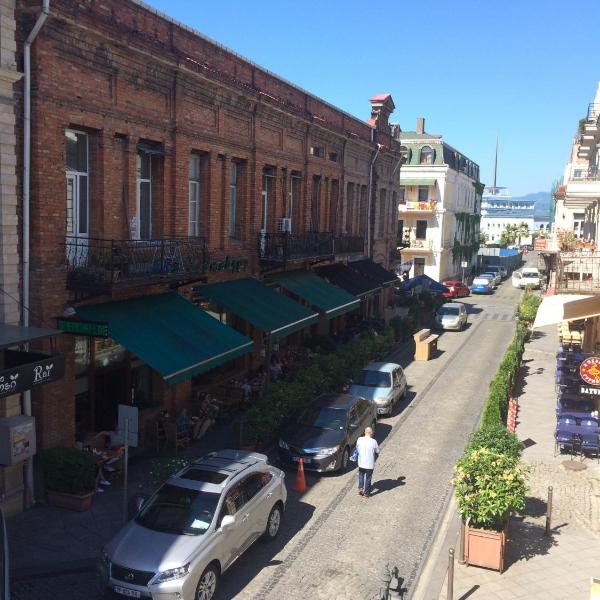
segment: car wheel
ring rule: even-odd
[[[349,450],[347,446],[344,449],[342,456],[340,466],[340,470],[344,472],[347,468],[349,460]]]
[[[215,565],[209,565],[202,574],[199,581],[196,592],[195,600],[212,600],[215,596],[218,588],[219,580],[219,571]]]
[[[269,514],[265,531],[263,537],[265,541],[273,541],[278,535],[280,530],[282,519],[282,509],[279,503],[274,505]]]

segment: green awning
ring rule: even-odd
[[[354,296],[346,291],[326,281],[314,273],[309,271],[298,270],[274,275],[270,277],[289,292],[307,301],[310,305],[323,312],[327,319],[358,309],[361,302]]]
[[[218,321],[175,292],[101,304],[78,307],[77,312],[80,316],[90,320],[107,322],[110,336],[162,375],[168,385],[173,385],[251,352],[253,343],[250,339]]]
[[[435,185],[437,179],[404,179],[400,178],[400,186],[428,186]]]
[[[270,288],[253,278],[245,278],[237,280],[203,286],[195,289],[202,295],[214,301],[236,315],[252,324],[255,328],[270,334],[272,340],[280,340],[296,331],[318,322],[318,314],[295,302],[285,295]]]

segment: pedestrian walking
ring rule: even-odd
[[[373,431],[370,426],[365,429],[364,435],[357,440],[356,447],[358,458],[358,493],[365,498],[369,498],[371,494],[371,489],[372,477],[375,463],[379,455],[379,448],[377,442],[373,437]]]

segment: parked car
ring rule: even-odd
[[[355,397],[349,394],[325,394],[318,397],[300,416],[296,422],[284,431],[279,441],[279,457],[282,464],[296,466],[300,459],[303,459],[305,469],[320,472],[344,471],[347,467],[351,451],[367,426],[375,427],[377,422],[377,412],[375,403],[361,397]]]
[[[485,271],[487,272],[494,273],[498,273],[500,276],[502,281],[508,277],[508,273],[507,269],[503,266],[499,265],[487,265]]]
[[[436,327],[445,330],[463,330],[467,323],[468,318],[466,308],[464,304],[456,302],[451,302],[443,305],[439,308],[435,316],[435,323]]]
[[[502,280],[500,274],[496,272],[486,271],[480,275],[487,276],[489,275],[492,279],[494,289],[495,288],[496,288],[501,284]]]
[[[402,367],[395,363],[374,362],[368,364],[362,371],[358,379],[350,388],[348,393],[355,397],[363,397],[375,403],[378,415],[391,414],[395,403],[406,395],[407,381]]]
[[[442,281],[442,284],[448,288],[448,292],[442,292],[441,295],[447,298],[457,298],[469,296],[470,292],[469,287],[458,280],[454,279]]]
[[[264,454],[230,450],[224,450],[209,454],[195,461],[167,480],[143,506],[135,518],[122,528],[103,550],[99,567],[101,579],[108,590],[125,597],[136,598],[177,598],[210,600],[215,596],[221,576],[232,563],[259,538],[274,539],[279,532],[287,496],[283,472],[269,464]]]
[[[513,286],[519,288],[525,288],[529,286],[533,287],[535,289],[540,289],[542,278],[537,268],[533,267],[524,267],[519,271],[513,272],[512,283]]]
[[[492,294],[494,290],[490,278],[478,276],[474,278],[471,288],[471,293],[476,294]]]

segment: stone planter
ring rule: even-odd
[[[490,530],[474,528],[468,525],[465,526],[465,558],[467,565],[478,566],[491,569],[496,570],[502,573],[504,569],[505,546],[506,542],[508,523],[504,529],[499,532]]]
[[[92,499],[94,491],[82,494],[73,494],[47,490],[47,497],[49,504],[58,507],[80,512],[88,511],[91,507]]]

